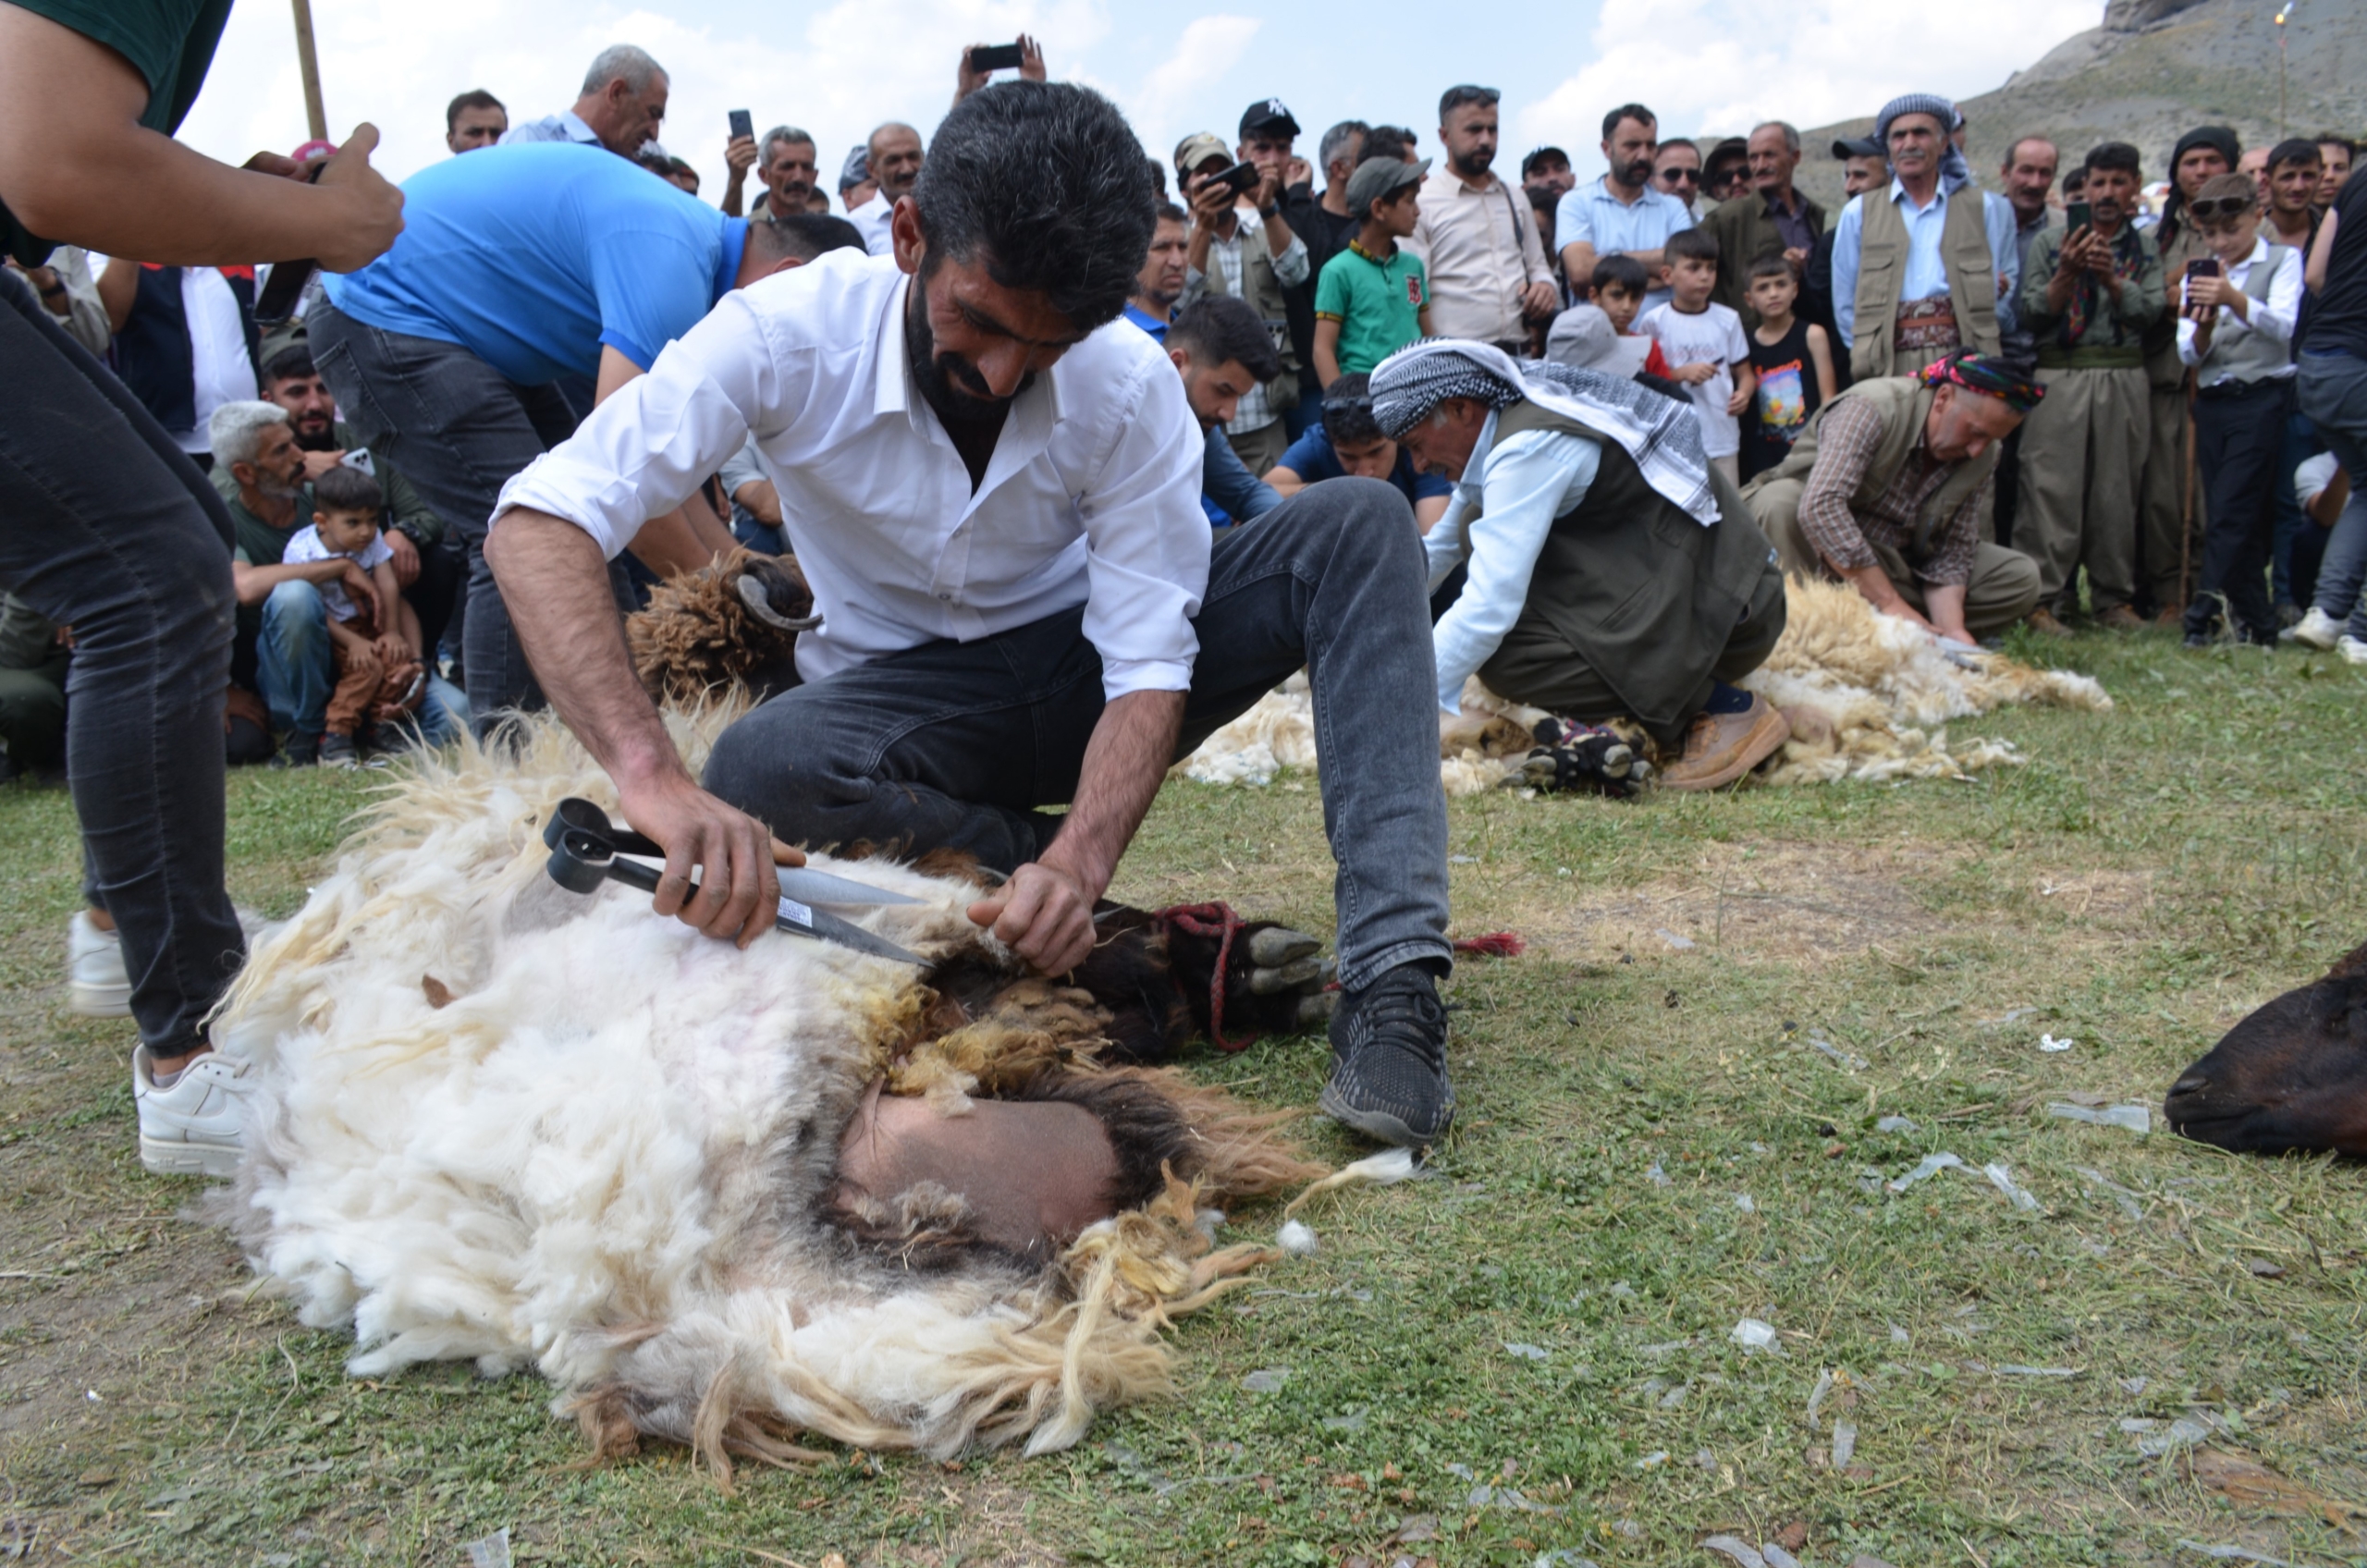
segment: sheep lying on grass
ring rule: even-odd
[[[225,1215],[259,1273],[313,1326],[353,1330],[357,1376],[465,1358],[491,1375],[530,1366],[550,1380],[602,1454],[628,1452],[644,1435],[688,1444],[727,1476],[734,1454],[792,1461],[799,1433],[947,1456],[970,1445],[1024,1441],[1032,1453],[1074,1443],[1099,1408],[1159,1393],[1169,1382],[1165,1327],[1277,1252],[1213,1244],[1214,1208],[1318,1177],[1263,1115],[1165,1071],[1109,1065],[1106,998],[1032,978],[963,914],[975,885],[874,860],[839,868],[920,901],[869,909],[861,923],[936,962],[927,982],[908,965],[775,933],[743,952],[651,913],[647,897],[617,886],[580,898],[546,876],[540,822],[568,794],[614,806],[609,783],[560,727],[530,724],[513,759],[469,750],[395,782],[300,912],[256,948],[215,1035],[253,1065],[264,1109]],[[726,715],[668,721],[693,767]]]

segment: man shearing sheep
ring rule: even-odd
[[[1342,984],[1325,1110],[1376,1139],[1418,1145],[1442,1135],[1454,1110],[1436,979],[1449,972],[1445,841],[1420,541],[1404,496],[1382,483],[1349,479],[1313,488],[1214,543],[1197,505],[1202,444],[1179,376],[1149,337],[1118,317],[1152,236],[1157,198],[1150,166],[1122,116],[1086,88],[1018,80],[970,94],[940,124],[914,190],[893,204],[890,255],[839,253],[731,294],[505,489],[484,550],[546,693],[618,784],[626,816],[669,851],[656,909],[743,945],[771,926],[778,895],[774,839],[966,851],[1010,879],[969,913],[1045,974],[1065,973],[1094,945],[1093,910],[1173,761],[1302,665],[1310,669],[1318,728],[1342,737],[1320,780],[1336,859]],[[633,675],[604,569],[648,518],[668,513],[753,433],[823,620],[798,646],[803,684],[764,704],[721,736],[702,781],[693,779]]]

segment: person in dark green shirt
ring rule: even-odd
[[[204,1022],[243,962],[244,941],[223,883],[225,701],[235,599],[229,560],[234,526],[218,496],[153,417],[87,351],[62,332],[15,273],[0,269],[0,587],[75,637],[74,714],[66,737],[69,779],[85,839],[90,903],[68,933],[69,994],[78,1011],[136,1019],[133,1082],[141,1159],[150,1170],[227,1176],[239,1167],[250,1082],[243,1067],[212,1053]],[[17,0],[0,4],[0,242],[21,266],[39,266],[57,243],[164,265],[221,266],[313,258],[333,271],[358,267],[386,249],[401,227],[401,194],[368,165],[377,133],[362,126],[309,185],[287,158],[261,153],[241,170],[204,157],[170,139],[204,81],[230,0]]]
[[[1363,219],[1357,237],[1326,263],[1317,287],[1315,356],[1319,381],[1327,387],[1343,374],[1367,374],[1392,351],[1429,335],[1427,273],[1422,260],[1397,243],[1413,231],[1418,213],[1418,190],[1430,164],[1379,157],[1365,160],[1349,182],[1347,203]]]

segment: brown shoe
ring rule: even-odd
[[[2056,638],[2067,638],[2072,635],[2071,631],[2048,609],[2042,606],[2031,611],[2025,623],[2030,630],[2042,635]]]
[[[2170,630],[2182,629],[2184,619],[2184,606],[2165,607],[2155,616],[2152,623],[2156,629]]]
[[[2099,619],[2100,624],[2105,629],[2117,631],[2136,631],[2147,630],[2148,624],[2129,605],[2118,605],[2103,612]]]
[[[1699,714],[1686,733],[1680,758],[1659,772],[1659,781],[1667,788],[1684,790],[1711,790],[1730,784],[1777,751],[1790,736],[1790,726],[1783,715],[1755,693],[1748,707],[1741,712],[1724,715]]]

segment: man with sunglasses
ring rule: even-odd
[[[1460,84],[1441,96],[1440,134],[1447,156],[1422,186],[1417,218],[1407,246],[1425,260],[1430,293],[1431,330],[1441,336],[1491,343],[1516,356],[1527,354],[1535,324],[1551,319],[1561,299],[1527,200],[1493,174],[1491,165],[1498,149],[1499,92],[1491,88]]]
[[[1688,213],[1699,218],[1699,202],[1703,179],[1703,163],[1698,145],[1688,138],[1679,138],[1661,142],[1655,158],[1654,185],[1662,193],[1683,203]]]
[[[1645,268],[1653,284],[1642,305],[1648,311],[1670,300],[1662,251],[1669,235],[1695,225],[1689,205],[1657,186],[1654,176],[1658,145],[1657,117],[1648,107],[1632,102],[1611,110],[1603,118],[1601,149],[1609,168],[1598,181],[1571,190],[1558,202],[1554,226],[1562,266],[1575,295],[1582,300],[1590,295],[1595,266],[1603,256],[1627,253]]]

